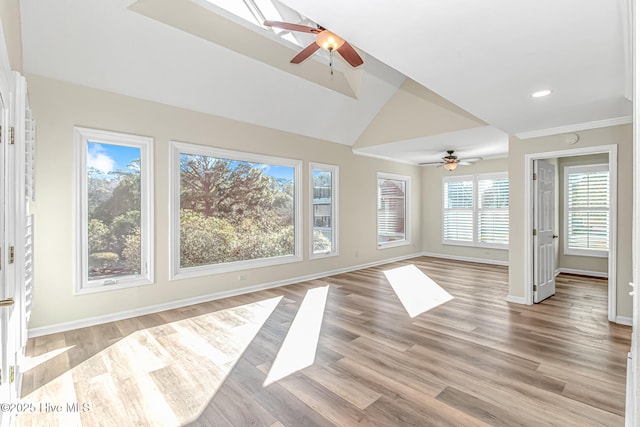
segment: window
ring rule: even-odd
[[[409,231],[410,217],[409,219],[410,208],[408,194],[410,194],[410,177],[383,173],[378,173],[377,182],[378,197],[377,204],[377,239],[378,247],[389,247],[410,244]]]
[[[608,257],[609,239],[609,177],[608,164],[577,166],[568,166],[564,168],[565,210],[565,245],[564,254]]]
[[[301,260],[300,249],[301,199],[300,195],[301,161],[224,150],[172,141],[172,278],[196,276],[292,262]]]
[[[443,177],[443,244],[450,244],[503,248],[507,248],[508,244],[509,224],[509,181],[506,173],[497,173],[465,176]]]
[[[80,227],[78,238],[79,279],[76,288],[79,293],[105,290],[153,283],[152,250],[153,246],[152,187],[152,138],[76,127],[74,131],[78,158],[78,223]]]
[[[312,233],[311,238],[311,258],[334,255],[338,254],[337,212],[338,190],[338,166],[310,163],[311,205],[311,229]]]

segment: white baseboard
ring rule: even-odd
[[[510,295],[508,295],[505,299],[505,301],[512,303],[520,304],[523,305],[527,305],[526,299],[523,297],[518,297]]]
[[[241,288],[194,297],[141,308],[123,311],[44,326],[29,329],[28,334],[29,338],[37,337],[106,323],[159,312],[215,300],[274,288],[335,275],[403,260],[419,257],[421,253],[409,255],[372,262],[324,272]]]
[[[630,317],[620,316],[616,316],[615,321],[615,323],[623,325],[632,326],[633,322],[633,319]]]
[[[586,270],[582,270],[567,268],[558,268],[556,271],[556,275],[562,273],[572,274],[579,275],[595,277],[604,278],[608,278],[608,272],[590,271]]]
[[[469,257],[451,255],[426,252],[423,252],[422,255],[424,256],[454,260],[470,262],[487,264],[503,266],[508,266],[508,261],[505,261],[488,259]]]

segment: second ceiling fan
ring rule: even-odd
[[[320,48],[327,50],[331,54],[336,51],[353,67],[357,67],[363,64],[364,61],[351,45],[343,39],[325,28],[319,26],[316,28],[298,24],[268,20],[263,22],[265,26],[274,27],[292,31],[311,33],[316,35],[316,40],[305,48],[293,58],[290,62],[295,64],[299,64],[313,54]]]
[[[457,168],[458,165],[468,165],[483,159],[479,157],[473,158],[458,159],[458,157],[453,154],[455,150],[447,150],[448,155],[443,157],[442,161],[434,162],[420,163],[420,165],[435,165],[439,166],[442,165],[446,170],[451,171]]]

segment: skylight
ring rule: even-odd
[[[305,25],[315,26],[315,23],[305,18],[292,9],[275,0],[204,0],[205,2],[246,22],[272,32],[284,39],[298,46],[304,46],[309,43],[304,36],[295,35],[288,31],[273,27],[264,27],[262,23],[266,20],[299,23]]]

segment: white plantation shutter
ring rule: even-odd
[[[28,209],[29,203],[35,200],[35,174],[36,138],[35,131],[36,125],[32,115],[32,112],[28,106],[25,110],[25,184],[25,211],[27,215],[25,219],[24,240],[24,279],[25,283],[24,290],[24,300],[23,311],[24,326],[22,329],[22,344],[26,346],[27,334],[26,329],[29,321],[32,307],[34,288],[34,214],[28,214]]]
[[[443,177],[443,243],[473,246],[484,246],[500,248],[506,248],[508,244],[509,230],[509,181],[506,173],[498,173],[467,176]]]
[[[490,244],[508,244],[509,234],[509,183],[508,178],[504,175],[501,176],[497,175],[493,177],[485,177],[477,179],[478,231],[478,242]]]
[[[573,166],[565,168],[565,210],[566,220],[565,253],[576,255],[607,256],[609,245],[609,176],[608,165]]]
[[[474,227],[473,214],[474,209],[473,196],[473,177],[457,177],[454,179],[445,179],[443,189],[444,196],[443,233],[443,240],[446,242],[473,242],[473,231]]]

